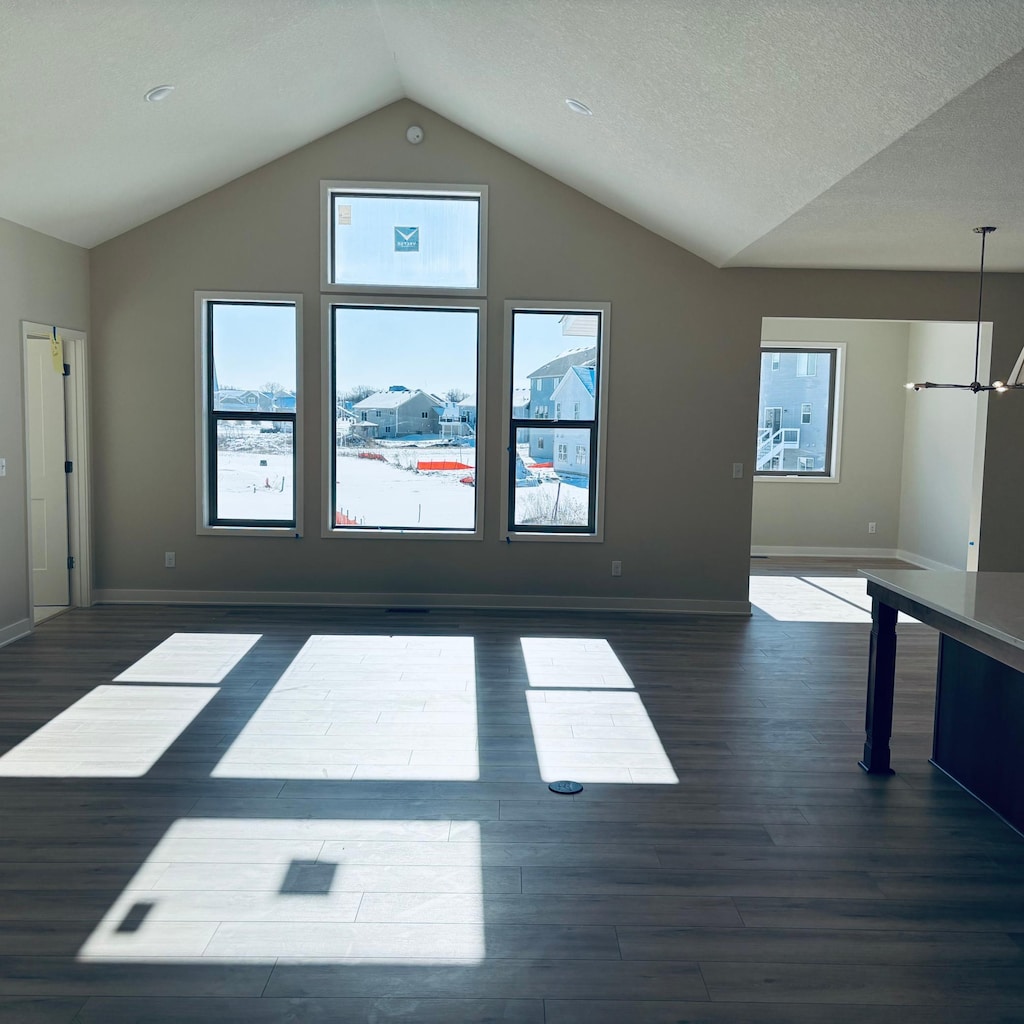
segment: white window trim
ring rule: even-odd
[[[359,296],[376,295],[397,297],[406,296],[458,296],[460,300],[470,297],[485,297],[487,292],[488,190],[487,185],[419,183],[410,183],[322,180],[320,184],[320,289],[322,293]],[[423,195],[479,198],[478,287],[462,289],[448,287],[374,286],[363,284],[338,284],[330,281],[331,254],[331,198],[332,192],[359,191],[369,194],[384,194],[407,193],[412,196]]]
[[[775,483],[809,485],[833,485],[841,482],[841,457],[843,412],[845,385],[846,341],[806,342],[763,340],[761,350],[770,352],[807,349],[820,350],[833,348],[836,352],[836,376],[835,395],[832,413],[833,417],[832,472],[829,476],[818,477],[802,476],[768,476],[752,473],[755,485]],[[756,443],[754,462],[756,466]]]
[[[304,403],[302,367],[303,337],[303,293],[196,291],[194,299],[195,333],[195,429],[196,473],[196,534],[206,536],[235,536],[300,538],[303,533],[303,409]],[[285,303],[293,304],[295,309],[296,411],[294,434],[294,498],[295,526],[273,527],[267,526],[209,525],[209,498],[208,489],[209,453],[207,447],[207,413],[210,397],[207,390],[206,304],[211,301]]]
[[[607,419],[611,338],[611,303],[602,301],[568,301],[506,300],[504,304],[504,364],[503,368],[502,425],[503,436],[507,437],[508,425],[512,418],[512,337],[513,315],[516,310],[532,310],[556,313],[573,312],[598,312],[602,314],[599,394],[597,414],[597,481],[590,480],[590,486],[596,488],[594,533],[590,534],[539,533],[516,531],[509,519],[509,471],[507,450],[501,468],[501,519],[504,539],[515,542],[564,543],[604,543],[604,535],[607,450]]]
[[[408,292],[401,295],[375,296],[321,295],[321,407],[322,482],[321,537],[346,541],[375,540],[415,540],[480,541],[484,535],[485,452],[486,448],[483,411],[485,407],[487,300],[460,295],[449,298],[413,296]],[[334,503],[332,489],[333,427],[332,306],[350,306],[408,308],[472,309],[478,311],[477,368],[477,405],[475,491],[475,529],[462,531],[414,530],[399,528],[375,528],[355,530],[339,530],[333,528]]]

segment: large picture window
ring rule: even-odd
[[[507,483],[508,532],[527,537],[575,537],[599,539],[604,440],[604,370],[607,354],[608,305],[579,308],[508,304],[510,408]]]
[[[328,445],[334,457],[329,460],[329,534],[355,536],[402,534],[476,537],[481,535],[482,468],[480,462],[483,411],[479,404],[483,377],[482,336],[483,305],[386,305],[327,301],[324,312],[329,326],[329,393],[326,397]]]
[[[831,478],[836,474],[835,441],[840,348],[802,348],[771,351],[762,350],[755,473],[759,476]]]
[[[198,529],[236,529],[293,532],[298,524],[298,476],[300,461],[296,442],[299,407],[299,366],[300,296],[197,295],[197,402]]]
[[[484,294],[486,190],[483,186],[425,186],[324,182],[323,187],[324,213],[323,290],[410,293],[420,292]]]

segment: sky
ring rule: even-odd
[[[295,308],[291,305],[217,303],[213,304],[214,365],[219,388],[261,389],[266,383],[277,383],[290,390],[296,387]]]

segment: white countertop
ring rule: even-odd
[[[1014,647],[1024,650],[1024,573],[936,571],[932,570],[886,570],[870,571],[860,570],[860,574],[868,580]]]

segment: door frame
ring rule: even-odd
[[[66,458],[74,464],[67,486],[69,555],[74,559],[74,568],[69,571],[69,589],[70,607],[89,607],[92,603],[92,549],[90,483],[90,439],[88,409],[87,336],[83,331],[22,320],[22,389],[25,424],[24,437],[24,455],[26,471],[26,543],[30,617],[35,605],[34,584],[31,561],[32,542],[31,531],[31,496],[29,448],[28,368],[27,347],[30,338],[50,338],[54,329],[63,338],[64,362],[71,367],[71,375],[64,380]]]

